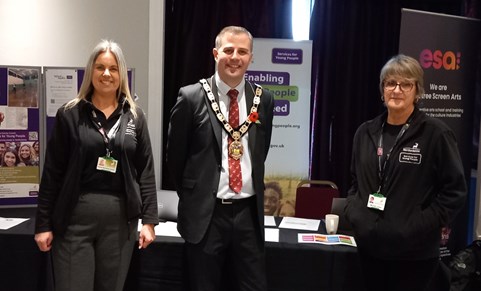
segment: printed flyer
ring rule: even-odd
[[[301,243],[314,243],[330,245],[346,245],[350,246],[357,247],[354,237],[345,235],[329,235],[300,233],[298,235],[298,242]]]
[[[35,204],[39,189],[40,171],[39,114],[40,87],[39,78],[41,72],[39,67],[0,67],[0,205],[21,204]]]

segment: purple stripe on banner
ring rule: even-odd
[[[263,71],[248,71],[245,73],[245,77],[248,81],[262,85],[289,85],[290,81],[290,77],[289,73],[285,72]]]
[[[83,79],[84,75],[85,72],[84,69],[79,69],[77,72],[77,84],[78,82],[77,87],[78,85],[77,90],[79,93],[80,89]]]
[[[0,199],[0,205],[32,205],[37,204],[37,197],[25,197],[23,198],[4,198]]]
[[[287,100],[274,100],[274,115],[277,116],[288,116],[290,112],[290,102]]]
[[[5,106],[7,105],[8,87],[8,81],[7,68],[0,68],[0,104],[1,106]]]
[[[31,131],[39,131],[39,121],[40,123],[39,114],[39,109],[37,108],[28,108],[28,130]]]

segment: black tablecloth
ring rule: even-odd
[[[356,248],[348,246],[337,245],[301,244],[297,243],[297,235],[300,231],[288,229],[280,229],[279,236],[279,242],[266,242],[266,263],[269,291],[354,290],[363,290],[361,286],[360,267]],[[33,239],[35,208],[5,209],[1,208],[0,217],[32,218],[8,230],[0,230],[0,290],[28,291],[33,290],[52,290],[52,278],[49,254],[40,252]],[[154,242],[146,249],[139,250],[135,248],[124,291],[186,291],[187,289],[182,282],[186,281],[183,263],[183,239],[176,237],[158,236]],[[318,232],[326,233],[322,223]],[[277,226],[281,219],[276,219]]]
[[[362,290],[360,267],[356,248],[342,245],[297,244],[299,231],[290,229],[279,229],[279,242],[266,242],[266,270],[269,291],[293,291],[330,290],[334,291],[341,290],[351,291]],[[181,284],[186,281],[183,263],[183,239],[175,237],[163,237],[157,237],[153,244],[144,250],[135,250],[126,284],[125,291],[148,290],[174,291],[188,291],[188,287]],[[326,233],[322,222],[318,232]],[[282,218],[276,218],[276,223],[278,226]],[[301,231],[306,233],[310,231]]]
[[[34,240],[34,218],[35,208],[21,208],[19,209],[7,208],[5,209],[0,209],[0,217],[29,218],[30,219],[8,230],[0,230],[0,290],[5,291],[53,290],[50,270],[50,258],[48,253],[44,253],[39,251]]]

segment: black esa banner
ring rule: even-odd
[[[425,93],[419,103],[419,108],[428,115],[442,120],[452,128],[456,134],[468,187],[470,178],[472,159],[473,115],[475,92],[477,29],[480,24],[477,20],[454,16],[404,9],[403,8],[401,26],[399,52],[417,58],[424,70],[424,81]],[[474,199],[467,199],[466,205],[456,218],[452,225],[443,228],[440,253],[443,260],[447,260],[468,244],[468,227],[473,226],[468,220],[469,209],[474,208]]]

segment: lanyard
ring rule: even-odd
[[[382,162],[383,150],[383,135],[385,123],[384,121],[381,128],[381,133],[378,142],[377,154],[378,156],[378,175],[380,180],[380,184],[378,188],[378,193],[381,193],[381,189],[384,183],[385,176],[386,170],[386,166],[390,158],[392,151],[404,134],[409,127],[412,119],[412,114],[407,121],[403,126],[397,136],[393,145],[390,149],[385,158],[384,162]]]
[[[93,109],[92,111],[92,121],[99,132],[102,136],[106,150],[106,157],[110,157],[112,152],[113,152],[113,146],[115,138],[115,136],[118,131],[120,127],[120,123],[122,116],[122,110],[120,116],[116,122],[110,130],[106,133],[100,122],[96,113]]]

